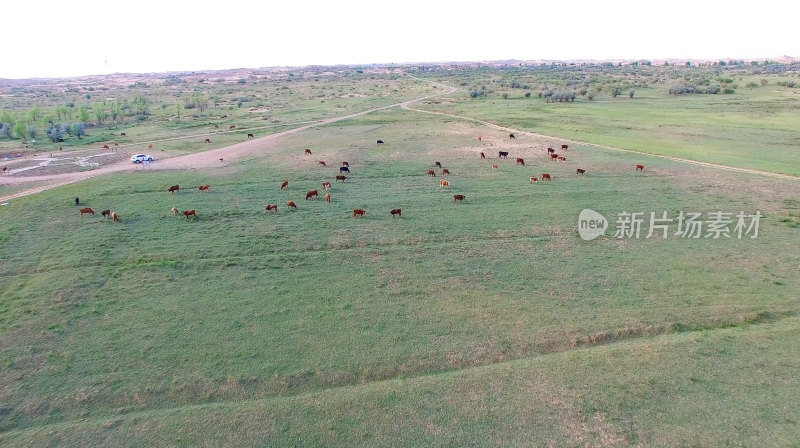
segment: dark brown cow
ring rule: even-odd
[[[377,140],[377,145],[381,145],[385,143],[381,140]]]
[[[225,160],[223,158],[219,158],[219,162],[220,160],[221,162]]]
[[[282,190],[287,188],[289,183],[288,180],[284,180],[282,184],[281,185],[280,189]]]
[[[548,156],[550,156],[550,160],[557,160],[558,156],[556,153],[553,153]]]
[[[203,141],[206,143],[211,143],[211,140],[208,138],[207,138]]]
[[[364,217],[366,212],[362,209],[355,209],[354,208],[352,217],[360,216]]]
[[[112,212],[111,215],[111,217],[114,222],[118,222],[120,221],[117,213],[116,212]]]
[[[306,148],[304,152],[305,155],[311,155],[312,153],[310,149]]]
[[[507,158],[507,157],[509,153],[505,151],[499,151],[498,156],[500,158]]]
[[[391,217],[395,217],[396,216],[401,217],[402,215],[401,209],[397,208],[398,209],[392,209],[390,212]]]
[[[203,185],[198,187],[200,191],[208,191],[210,188],[210,186],[208,185]]]
[[[173,193],[177,191],[179,191],[180,188],[179,185],[174,185],[170,187],[169,187],[168,191],[171,193]]]
[[[552,180],[550,175],[546,173],[543,173],[541,176],[542,180]]]
[[[111,211],[108,209],[101,212],[101,215],[107,218],[110,217]]]
[[[562,144],[561,147],[562,150],[566,150],[568,149],[568,145],[564,144]]]
[[[342,161],[341,164],[341,166],[344,166],[349,167],[349,162],[346,161]]]
[[[322,185],[322,189],[326,191],[329,191],[331,188],[331,183],[329,182],[323,182]]]
[[[287,206],[288,208],[297,209],[297,208],[296,204],[292,201],[287,201]]]
[[[270,211],[277,212],[277,204],[268,204],[270,205],[266,206],[266,211]]]
[[[336,177],[336,181],[340,181],[344,182],[346,180],[346,176],[341,175],[337,175]]]
[[[440,168],[442,168],[442,166],[440,162],[436,161],[435,163],[435,167]]]
[[[442,175],[449,175],[450,173],[451,172],[447,169],[443,169],[442,171]]]
[[[307,200],[312,197],[319,197],[318,190],[312,190],[308,192],[307,191],[306,197],[305,199]]]
[[[230,125],[229,130],[233,130],[237,127],[235,125]]]
[[[120,134],[120,136],[125,137],[127,136],[127,134],[123,132],[123,133]]]
[[[549,154],[551,154],[555,153],[555,149],[548,147],[547,150]]]
[[[518,165],[522,165],[524,166],[525,164],[524,159],[520,158],[516,158],[516,162]]]
[[[454,197],[453,202],[459,201],[459,202],[464,200],[465,198],[465,196],[460,194],[457,194],[452,197]]]
[[[318,161],[319,165],[323,166],[327,166],[325,161]]]
[[[110,149],[109,145],[105,144],[102,147],[102,149]]]
[[[6,173],[8,169],[9,168],[5,166],[3,168],[2,166],[2,171],[5,175]]]
[[[484,152],[480,152],[480,157],[481,159],[485,159],[486,158]]]
[[[511,139],[515,139],[515,137],[513,133],[511,133],[510,135],[509,133],[509,138]]]
[[[95,212],[90,208],[83,208],[81,209],[80,210],[80,214],[81,216],[84,214],[90,214],[95,215]]]
[[[536,182],[538,182],[538,177],[530,177],[530,181],[531,183]]]
[[[643,171],[644,166],[639,164],[636,165],[636,170],[639,171]]]
[[[429,176],[434,177],[436,177],[435,171],[431,169],[428,169],[426,174]]]
[[[248,139],[250,139],[254,138],[254,134],[250,133],[248,133],[247,136]]]
[[[195,216],[193,217],[197,218],[196,212],[193,208],[192,210],[188,210],[183,212],[187,219],[189,219],[189,216]]]
[[[576,171],[577,176],[578,175],[582,175],[585,174],[586,170],[585,169],[581,169],[579,167]]]
[[[218,125],[214,125],[215,130],[216,129],[219,129],[219,126]]]

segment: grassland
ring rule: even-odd
[[[11,202],[0,209],[0,441],[2,446],[285,446],[289,445],[392,446],[597,446],[790,445],[798,440],[798,326],[800,182],[728,172],[578,144],[570,146],[568,163],[549,162],[543,149],[561,140],[522,137],[510,142],[505,133],[457,119],[392,108],[288,136],[276,151],[219,169],[133,173],[68,185]],[[758,239],[616,239],[580,240],[576,230],[578,212],[591,207],[613,221],[619,211],[763,212]],[[341,160],[350,161],[352,176],[333,186],[331,204],[302,197],[333,177]],[[96,210],[110,208],[121,214],[121,224],[78,214],[71,201],[76,195]],[[449,192],[423,174],[436,160],[451,171]],[[189,189],[170,196],[165,187],[177,183],[183,186],[212,185],[208,194]],[[196,221],[170,215],[172,206],[199,212]],[[553,174],[553,183],[530,184],[528,177],[545,172]],[[350,217],[354,207],[368,210],[364,220]],[[495,159],[498,149],[512,151],[509,161]],[[387,211],[401,207],[404,217],[392,220]],[[263,211],[268,203],[280,204],[277,215]],[[296,201],[298,211],[285,210],[285,200]],[[464,203],[452,204],[455,193],[467,195]],[[646,164],[645,173],[633,173],[636,162]],[[525,157],[526,167],[514,165],[512,157]],[[277,189],[283,179],[291,180],[287,192]],[[575,176],[575,167],[587,168],[586,177]],[[314,149],[314,158],[301,155],[305,147]]]

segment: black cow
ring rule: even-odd
[[[499,158],[507,158],[507,157],[509,153],[505,151],[499,151]]]
[[[344,166],[339,168],[340,172],[345,172],[350,173],[350,171],[348,167],[346,166]]]

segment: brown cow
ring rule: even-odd
[[[328,193],[326,193],[325,198],[327,203],[330,203],[331,201],[331,195]]]
[[[272,211],[277,212],[277,204],[268,204],[270,205],[266,206],[266,211]]]
[[[250,139],[254,138],[254,134],[250,133],[248,133],[247,136],[248,139]]]
[[[198,187],[200,191],[208,191],[210,187],[209,185],[203,185]]]
[[[587,170],[578,168],[576,171],[576,174],[579,175],[583,175],[586,171]]]
[[[498,169],[498,165],[496,164],[492,164],[492,168],[493,170],[497,170]]]
[[[566,157],[564,156],[558,156],[557,159],[559,162],[564,162],[566,161]]]
[[[480,157],[481,159],[485,159],[486,157],[485,158],[485,154],[484,152],[480,152]]]
[[[112,220],[115,222],[119,222],[119,220],[118,216],[116,212],[112,212],[111,215]]]
[[[400,217],[402,216],[401,211],[402,210],[398,208],[396,209],[392,209],[390,212],[391,217],[395,217],[396,216]]]
[[[440,183],[440,188],[444,188],[449,189],[450,184],[451,183],[446,180],[441,180]]]
[[[548,154],[552,154],[555,153],[555,149],[549,147],[547,148]]]
[[[310,149],[306,148],[304,152],[304,154],[309,155],[313,154],[312,153]]]
[[[342,161],[341,163],[341,167],[342,166],[350,167],[349,162],[345,161]]]
[[[123,133],[120,134],[120,136],[125,137],[127,136],[127,134],[123,132]]]
[[[305,199],[307,200],[312,197],[319,197],[318,190],[312,190],[308,192],[307,191],[306,197]]]
[[[538,182],[538,178],[536,177],[530,177],[530,181],[531,183],[536,182]]]
[[[542,180],[552,180],[550,175],[546,173],[542,173],[541,176]]]
[[[174,193],[175,191],[179,191],[180,188],[179,185],[174,185],[170,187],[169,187],[168,191],[171,193]]]
[[[173,215],[177,215],[179,212],[179,211],[176,207],[172,207],[171,211]]]
[[[288,180],[284,180],[281,185],[280,188],[282,190],[287,188],[289,183]]]
[[[147,147],[148,149],[152,149],[153,145],[152,147],[152,144],[148,144]]]
[[[329,191],[331,188],[331,183],[329,182],[323,182],[322,185],[322,189],[326,191]]]
[[[81,209],[80,210],[80,214],[81,216],[84,214],[90,214],[94,215],[96,213],[90,208],[83,208]]]
[[[516,162],[518,165],[522,165],[524,166],[525,164],[524,159],[520,158],[516,158]]]
[[[319,165],[323,166],[327,166],[325,161],[318,161]]]
[[[452,197],[454,197],[453,202],[459,201],[459,202],[464,200],[465,198],[465,196],[460,194],[457,194]]]
[[[644,166],[639,164],[636,165],[636,170],[639,171],[643,171]]]
[[[449,175],[450,173],[448,169],[443,169],[442,174],[443,175]]]
[[[225,160],[223,158],[219,158],[219,161],[223,162]]]
[[[111,211],[108,209],[101,212],[101,215],[107,218],[110,217]]]
[[[211,143],[211,140],[208,138],[207,138],[203,141],[206,143]]]
[[[429,176],[434,177],[436,177],[435,171],[431,169],[428,169],[426,174]]]
[[[216,129],[219,129],[219,126],[218,125],[214,125],[215,130]]]
[[[440,162],[436,161],[435,163],[435,167],[442,168],[442,166]]]
[[[192,210],[188,210],[183,212],[183,213],[188,220],[189,216],[195,216],[193,217],[197,218],[196,212],[193,208]]]
[[[564,144],[562,144],[561,147],[562,150],[566,150],[568,149],[568,145]]]
[[[362,209],[355,209],[354,208],[352,217],[360,216],[364,217],[366,212]]]
[[[102,149],[110,149],[109,145],[105,144],[102,147]]]
[[[297,209],[297,208],[296,204],[292,201],[287,201],[287,207],[295,209]]]
[[[559,156],[557,154],[553,153],[549,155],[551,161],[552,160],[557,160],[557,159]]]
[[[482,140],[482,136],[478,135],[480,136],[477,137],[479,142],[483,141]]]
[[[337,180],[335,181],[340,181],[344,182],[346,180],[346,176],[342,175],[337,175],[335,179]]]
[[[4,166],[3,168],[2,166],[2,170],[5,175],[8,169],[8,167]]]
[[[498,157],[501,158],[507,158],[507,157],[509,153],[506,151],[499,151],[498,153]]]
[[[235,125],[230,125],[229,130],[233,130],[237,127]]]

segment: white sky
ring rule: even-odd
[[[51,77],[124,72],[153,72],[292,65],[494,60],[511,59],[661,59],[665,58],[736,59],[800,56],[800,42],[797,31],[800,0],[747,2],[727,1],[569,1],[501,0],[489,2],[418,0],[372,1],[354,0],[279,0],[254,2],[142,0],[125,1],[95,0],[54,1],[4,3],[0,23],[4,45],[0,65],[0,78]]]

